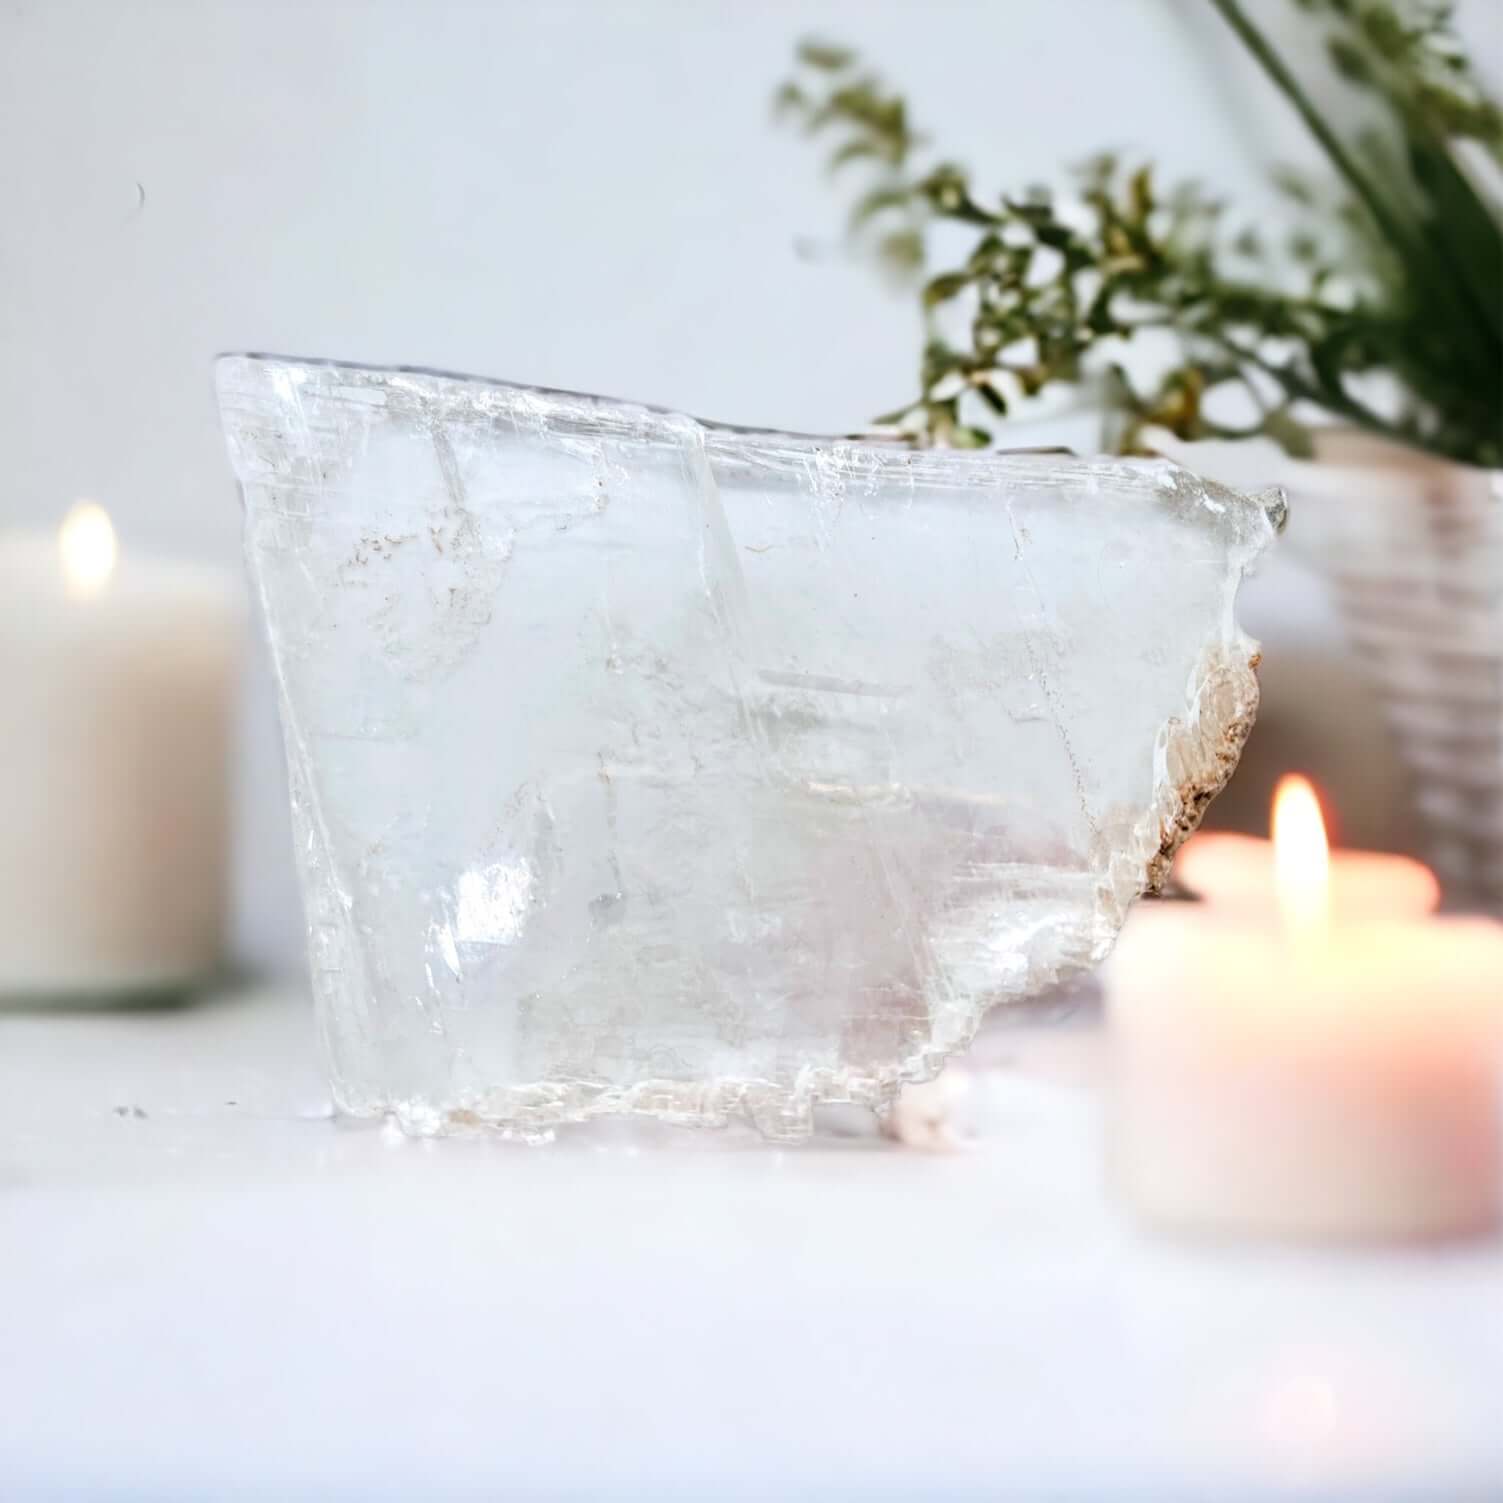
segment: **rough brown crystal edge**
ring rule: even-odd
[[[1162,822],[1160,846],[1145,868],[1145,894],[1158,895],[1168,877],[1177,851],[1200,825],[1211,803],[1226,786],[1236,769],[1255,722],[1261,698],[1257,674],[1262,654],[1254,649],[1243,663],[1230,664],[1223,670],[1240,680],[1233,697],[1235,708],[1231,715],[1208,735],[1189,726],[1181,727],[1175,746],[1200,752],[1191,759],[1194,765],[1189,775],[1176,787],[1175,812]]]

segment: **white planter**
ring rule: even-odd
[[[1427,859],[1442,880],[1450,906],[1503,912],[1503,472],[1465,467],[1346,429],[1320,433],[1314,462],[1290,461],[1263,444],[1178,446],[1175,456],[1192,468],[1238,485],[1279,481],[1290,493],[1290,521],[1286,543],[1329,581],[1350,642],[1374,682],[1413,786]]]
[[[1319,462],[1299,466],[1291,487],[1301,520],[1290,539],[1330,579],[1352,643],[1374,676],[1400,751],[1412,775],[1430,859],[1454,904],[1503,909],[1503,472],[1474,470],[1347,433],[1334,433],[1322,440]]]

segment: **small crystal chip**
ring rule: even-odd
[[[930,1078],[992,1005],[1026,997],[1105,956],[1132,900],[1152,882],[1233,768],[1257,706],[1253,647],[1233,619],[1238,582],[1275,533],[1280,505],[1213,486],[1166,462],[947,452],[726,428],[636,405],[437,373],[232,355],[218,362],[219,395],[280,690],[315,989],[339,1104],[425,1132],[486,1123],[526,1137],[599,1114],[636,1112],[706,1126],[745,1114],[770,1138],[806,1136],[817,1102],[889,1106],[901,1084]]]

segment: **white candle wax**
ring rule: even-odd
[[[1276,799],[1274,843],[1205,836],[1187,848],[1183,881],[1207,895],[1204,903],[1147,905],[1135,913],[1105,971],[1115,1087],[1112,1144],[1116,1178],[1132,1204],[1149,1219],[1186,1228],[1268,1235],[1343,1238],[1429,1237],[1479,1230],[1497,1222],[1502,1194],[1500,1087],[1503,1083],[1503,926],[1487,921],[1429,918],[1439,893],[1428,871],[1401,858],[1328,852],[1314,790],[1291,778]]]
[[[1261,1235],[1352,1239],[1430,1237],[1480,1230],[1495,1223],[1500,1209],[1500,995],[1503,991],[1503,927],[1481,920],[1355,922],[1309,944],[1196,905],[1162,903],[1135,913],[1106,972],[1114,1085],[1110,1148],[1115,1178],[1132,1205],[1149,1220],[1182,1228]]]
[[[1226,833],[1201,833],[1190,839],[1175,861],[1174,878],[1181,887],[1224,912],[1230,908],[1272,915],[1277,909],[1273,842],[1251,836]],[[1440,889],[1434,875],[1422,864],[1406,857],[1381,853],[1335,850],[1330,853],[1330,913],[1338,921],[1385,917],[1416,917],[1433,911],[1439,903]]]
[[[228,877],[229,733],[244,611],[233,579],[219,571],[114,553],[108,521],[96,511],[71,515],[63,536],[0,535],[0,939],[0,993],[49,995],[177,988],[212,971],[221,958]]]

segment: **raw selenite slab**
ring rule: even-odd
[[[218,362],[219,403],[245,505],[246,543],[278,675],[315,988],[338,1102],[354,1114],[392,1113],[411,1132],[485,1123],[528,1136],[601,1113],[639,1112],[694,1125],[745,1114],[770,1138],[802,1137],[820,1101],[884,1105],[967,1043],[988,1006],[1029,995],[1105,956],[1132,900],[1153,882],[1233,768],[1257,706],[1254,648],[1233,619],[1237,584],[1282,521],[1282,503],[1213,487],[1166,462],[946,452],[725,428],[632,404],[428,372],[231,355]]]

